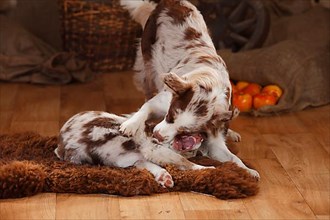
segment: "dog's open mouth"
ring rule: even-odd
[[[173,148],[178,151],[190,151],[196,149],[196,146],[198,146],[198,148],[205,138],[205,135],[204,135],[200,133],[195,133],[191,134],[183,134],[177,135],[174,139],[173,144]]]

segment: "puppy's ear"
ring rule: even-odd
[[[240,111],[236,108],[235,107],[231,110],[225,110],[219,111],[221,110],[216,110],[216,112],[218,116],[218,120],[220,120],[224,122],[229,121],[235,118],[239,115]]]
[[[232,119],[236,118],[240,113],[239,109],[234,106],[232,106],[232,111],[231,109],[232,113]]]
[[[163,75],[163,80],[165,85],[173,91],[174,93],[181,94],[188,90],[192,85],[188,82],[177,75],[178,74],[172,73],[167,73]]]

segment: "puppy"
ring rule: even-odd
[[[146,169],[152,173],[156,181],[164,187],[173,187],[174,183],[171,176],[162,166],[166,164],[172,164],[183,170],[190,169],[201,169],[208,168],[192,163],[183,156],[194,156],[196,151],[199,149],[205,137],[200,133],[186,135],[182,134],[176,137],[177,141],[171,144],[159,144],[153,141],[152,134],[152,126],[147,124],[132,137],[128,137],[122,134],[119,130],[120,125],[129,119],[127,117],[123,117],[105,112],[91,111],[87,111],[75,115],[64,124],[60,131],[58,147],[55,150],[55,154],[62,160],[77,164],[99,164],[123,168],[133,166]]]
[[[144,28],[134,68],[137,73],[135,78],[138,88],[144,92],[147,100],[133,116],[121,124],[120,131],[129,136],[134,136],[143,126],[146,120],[152,116],[164,118],[154,129],[154,136],[160,143],[172,145],[177,135],[183,132],[190,134],[205,132],[208,137],[204,147],[211,158],[221,161],[233,161],[259,179],[258,172],[246,167],[239,158],[228,150],[225,141],[226,130],[223,126],[223,118],[228,118],[228,115],[233,115],[231,108],[231,86],[226,65],[216,51],[202,16],[195,6],[185,0],[162,0],[157,4],[148,1],[136,0],[121,0],[121,5],[127,9],[131,15]],[[229,129],[228,134],[236,140],[240,139],[240,135]],[[193,136],[189,141],[194,141]]]

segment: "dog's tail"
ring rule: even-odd
[[[120,4],[126,9],[130,12],[131,16],[136,22],[140,23],[143,29],[151,13],[155,8],[156,7],[156,3],[152,2],[140,0],[120,0]]]

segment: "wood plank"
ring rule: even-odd
[[[245,210],[244,212],[241,210],[206,210],[208,211],[200,210],[188,210],[190,211],[185,211],[185,215],[186,219],[199,219],[197,220],[206,219],[217,219],[215,220],[224,219],[251,219],[249,215]]]
[[[317,215],[317,217],[316,215],[317,219],[324,220],[329,220],[330,219],[330,215]]]
[[[0,133],[10,133],[10,127],[12,120],[13,115],[13,111],[1,111],[0,109]]]
[[[120,214],[119,200],[122,198],[118,197],[118,198],[115,196],[109,196],[107,200],[108,202],[108,211],[107,218],[110,219],[120,219],[121,213]]]
[[[269,145],[284,168],[289,172],[303,172],[306,174],[310,173],[319,174],[324,174],[329,173],[329,155],[320,145],[313,135],[306,133],[301,134],[273,135],[263,135],[263,136]]]
[[[256,117],[254,118],[255,124],[261,134],[288,134],[303,133],[308,131],[308,130],[305,126],[302,121],[295,117],[294,113],[288,113],[280,115],[276,116],[277,115],[266,117]]]
[[[306,174],[302,172],[297,173],[293,173],[289,172],[290,177],[292,178],[298,189],[303,196],[305,200],[311,208],[315,214],[320,216],[325,215],[323,216],[329,215],[330,211],[330,197],[329,199],[330,193],[330,178],[329,174]]]
[[[60,101],[59,99],[60,95],[60,87],[52,86],[39,86],[26,84],[22,84],[19,86],[13,119],[13,122],[32,121],[58,121],[59,117],[59,113]]]
[[[197,193],[187,192],[183,192],[179,194],[182,206],[184,211],[199,210],[241,210],[243,213],[245,209],[243,202],[242,204],[242,200],[236,199],[238,200],[220,200],[213,196]]]
[[[5,220],[10,219],[23,219],[21,220],[30,219],[55,219],[55,215],[56,195],[55,193],[42,193],[44,194],[39,194],[35,196],[25,198],[17,199],[12,199],[0,200],[0,218]]]
[[[30,132],[30,131],[38,133],[41,135],[46,136],[51,136],[58,135],[60,129],[58,120],[54,121],[15,121],[11,123],[9,131],[12,133],[25,132]]]
[[[121,219],[151,219],[151,215],[152,216],[148,201],[147,202],[146,197],[142,196],[139,196],[135,197],[123,198],[119,200],[119,207]]]
[[[87,83],[81,84],[75,83],[77,84],[71,84],[62,86],[61,91],[61,96],[60,119],[60,126],[62,126],[65,122],[67,120],[74,115],[80,112],[85,111],[105,111],[106,109],[105,101],[103,91],[103,84],[101,75],[97,75],[93,81]]]
[[[105,95],[113,100],[125,100],[129,98],[132,99],[137,99],[144,100],[144,95],[136,89],[136,88],[133,81],[133,72],[129,71],[127,72],[122,72],[118,73],[106,74],[102,75],[103,77],[103,82],[105,86],[104,89]]]
[[[18,84],[4,83],[0,83],[0,133],[8,133],[11,131],[9,130],[13,115],[15,107],[17,92],[19,86]]]
[[[303,122],[305,126],[309,128],[309,132],[313,134],[317,139],[324,149],[326,149],[329,154],[330,152],[330,125],[329,127],[330,121],[330,105],[329,105],[318,108],[312,108],[299,112],[296,113],[297,118]]]
[[[178,193],[173,192],[175,193],[169,193],[163,194],[153,195],[146,197],[145,198],[148,204],[150,212],[150,218],[153,219],[184,219],[185,215],[182,208],[179,195],[178,194]]]
[[[272,149],[276,155],[279,161],[287,172],[315,214],[320,215],[324,215],[329,214],[330,210],[329,195],[330,195],[329,186],[329,163],[330,161],[328,152],[318,144],[318,142],[312,134],[293,134],[289,135],[265,135],[266,140],[272,145]]]
[[[67,194],[57,194],[56,207],[56,219],[106,219],[120,219],[118,198],[113,196],[109,197],[108,195],[89,195]]]
[[[261,176],[260,185],[260,192],[256,196],[247,198],[243,200],[248,212],[253,219],[316,219],[314,214],[286,172],[276,159],[261,159],[259,160],[249,161],[259,172]]]
[[[105,98],[107,111],[112,113],[119,114],[128,114],[136,111],[143,105],[144,101],[144,97],[142,93],[136,89],[133,80],[133,72],[123,72],[121,73],[107,74],[103,75],[104,91]]]
[[[6,83],[0,83],[0,101],[1,111],[11,111],[14,109],[16,100],[17,93],[19,85],[18,84]]]
[[[125,114],[129,114],[138,111],[139,108],[143,105],[143,101],[138,99],[132,99],[118,100],[114,100],[106,96],[105,98],[107,105],[106,103],[106,107],[107,111],[118,115]]]
[[[241,134],[241,142],[235,143],[237,142],[229,142],[229,145],[233,145],[238,151],[238,156],[242,159],[256,159],[275,158],[275,156],[271,149],[264,144],[265,141],[262,136],[255,124],[255,122],[251,116],[242,115],[232,121],[230,125],[230,128],[237,132]]]
[[[57,135],[59,128],[59,115],[60,99],[59,101],[60,93],[60,87],[50,86],[40,86],[25,84],[21,84],[18,89],[17,99],[15,105],[15,109],[13,110],[13,114],[10,126],[8,126],[10,132],[17,132],[34,131],[43,135]]]
[[[185,193],[179,193],[180,198],[186,219],[251,219],[241,199],[233,200],[221,200],[212,196],[196,193],[192,193],[189,192]]]

